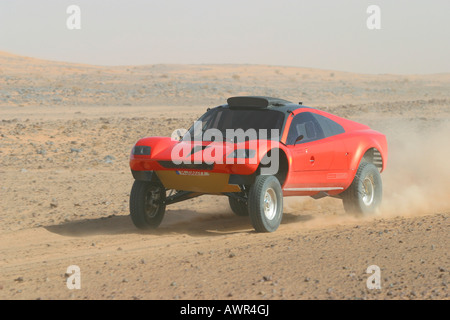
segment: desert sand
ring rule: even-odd
[[[416,75],[371,75],[318,69],[256,65],[163,65],[104,67],[41,60],[0,52],[0,299],[448,299],[450,190],[449,142],[450,132],[450,74]],[[388,169],[383,173],[384,201],[380,212],[372,217],[355,217],[345,213],[340,200],[328,198],[317,200],[300,197],[285,198],[283,222],[275,234],[254,233],[248,218],[234,216],[225,197],[205,196],[168,206],[165,218],[159,230],[143,232],[136,229],[129,218],[128,201],[133,180],[128,165],[128,157],[132,146],[140,138],[147,136],[170,136],[175,129],[187,127],[208,108],[224,103],[227,97],[236,95],[268,95],[303,103],[368,125],[386,134],[389,145]],[[66,285],[66,268],[75,264],[81,269],[81,289],[69,290]],[[370,264],[381,268],[381,289],[368,290],[366,284]]]

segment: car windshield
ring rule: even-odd
[[[285,115],[281,112],[273,110],[261,109],[232,109],[219,107],[207,111],[197,122],[199,126],[201,123],[201,131],[198,127],[194,133],[195,126],[191,127],[188,132],[190,139],[194,138],[196,140],[202,139],[206,141],[210,140],[205,133],[210,129],[217,129],[224,137],[228,138],[227,129],[241,129],[246,132],[250,129],[253,129],[257,132],[255,138],[279,139],[280,137]],[[272,135],[272,130],[274,129],[278,130],[278,135]],[[202,133],[202,137],[198,136],[198,132],[203,132]],[[249,139],[253,139],[251,135]],[[265,129],[265,132],[261,131]]]

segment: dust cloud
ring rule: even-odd
[[[441,122],[435,122],[431,124],[423,119],[423,124],[413,125],[407,122],[396,124],[395,132],[388,135],[389,155],[386,171],[382,174],[384,190],[383,194],[384,198],[380,210],[382,216],[403,215],[417,215],[450,210],[450,167],[449,163],[450,155],[450,125],[449,121]]]
[[[309,197],[284,197],[284,211],[292,220],[300,222],[302,226],[315,228],[333,225],[358,223],[358,221],[399,216],[415,216],[436,213],[441,213],[450,210],[450,137],[450,123],[446,121],[430,121],[423,119],[402,120],[396,119],[378,125],[380,131],[386,134],[388,142],[388,156],[386,170],[382,173],[383,189],[383,202],[377,213],[371,216],[363,217],[345,213],[341,200],[327,197],[319,200],[315,200]]]

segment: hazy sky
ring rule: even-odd
[[[239,63],[296,66],[368,73],[431,73],[450,72],[450,0],[287,0],[47,0],[0,0],[0,50],[39,58],[104,65],[123,65],[169,63]],[[368,5],[377,4],[381,10],[381,30],[369,30],[366,25]],[[69,15],[65,12],[69,5],[78,5],[81,10],[81,30],[69,30],[65,24]]]

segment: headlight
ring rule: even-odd
[[[135,155],[150,155],[151,149],[149,146],[134,146],[132,150],[132,154]]]
[[[249,149],[239,149],[235,150],[227,156],[229,157],[227,158],[252,158],[255,156],[256,152],[255,150]]]

